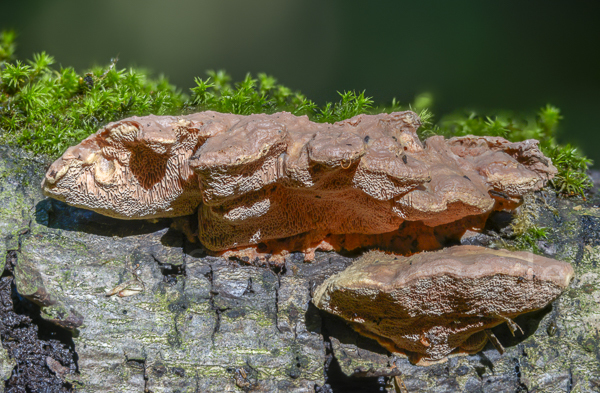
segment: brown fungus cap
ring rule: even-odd
[[[206,127],[198,128],[199,123],[183,118],[151,116],[134,117],[110,124],[84,140],[78,145],[70,148],[49,167],[42,185],[45,194],[74,206],[89,209],[111,217],[129,219],[164,217],[192,214],[200,203],[202,198],[197,179],[188,163],[189,157],[207,138],[214,129]]]
[[[550,160],[542,155],[535,141],[512,143],[500,138],[466,136],[447,140],[440,136],[431,137],[422,143],[416,133],[421,120],[411,111],[372,115],[361,115],[333,124],[320,124],[285,112],[244,116],[209,111],[178,117],[134,117],[110,124],[68,151],[48,169],[43,185],[45,195],[110,216],[128,219],[181,216],[193,213],[198,207],[199,239],[209,250],[220,251],[302,236],[305,240],[293,244],[318,244],[327,236],[370,236],[395,232],[404,221],[419,221],[432,228],[476,215],[484,217],[494,209],[512,209],[520,203],[522,195],[540,188],[557,173]],[[279,248],[295,248],[289,243],[283,242]],[[360,248],[360,242],[346,242]]]
[[[543,308],[559,296],[568,285],[574,273],[570,264],[543,257],[527,252],[512,252],[473,246],[457,246],[434,252],[425,252],[408,257],[404,257],[377,251],[367,253],[345,270],[329,278],[317,288],[312,301],[319,308],[344,318],[359,332],[375,339],[391,352],[407,354],[413,363],[424,364],[444,360],[451,353],[476,353],[488,342],[484,331],[525,313]]]

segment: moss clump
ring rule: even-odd
[[[554,164],[558,169],[558,174],[550,181],[556,190],[560,193],[571,196],[579,194],[585,199],[584,190],[591,187],[592,183],[587,173],[588,168],[593,162],[576,150],[578,149],[568,144],[563,146],[553,145],[555,146],[548,146],[543,150],[546,155],[551,158]]]
[[[33,59],[25,63],[18,60],[12,61],[14,50],[14,34],[3,32],[0,38],[0,137],[3,142],[12,142],[36,153],[48,154],[53,157],[59,155],[69,146],[75,144],[95,131],[102,125],[114,120],[133,114],[161,114],[174,113],[180,109],[185,100],[184,96],[163,77],[149,78],[146,72],[137,69],[117,70],[115,60],[107,67],[96,67],[81,76],[71,67],[56,69],[51,67],[54,62],[53,58],[44,52],[34,55]]]
[[[358,94],[352,91],[340,93],[341,99],[338,103],[326,103],[322,108],[301,93],[277,83],[276,78],[259,72],[257,80],[248,74],[243,81],[232,85],[230,76],[222,70],[216,71],[207,71],[209,76],[206,80],[196,77],[196,86],[191,89],[193,95],[187,105],[195,111],[204,110],[212,110],[225,113],[233,113],[245,115],[253,113],[272,113],[280,111],[287,111],[297,115],[308,115],[313,121],[332,123],[352,117],[362,113],[370,113],[373,109],[373,101],[371,97],[366,97],[364,92]]]
[[[528,250],[535,253],[540,253],[540,251],[537,242],[548,237],[548,228],[535,225],[531,225],[531,226],[525,229],[521,232],[515,232],[516,237],[515,240],[514,248],[518,250]]]
[[[542,151],[553,160],[560,171],[551,184],[563,195],[584,195],[584,190],[592,185],[586,172],[591,161],[570,145],[560,146],[555,139],[557,127],[561,117],[559,109],[549,105],[543,108],[534,116],[521,118],[504,113],[492,117],[468,113],[457,113],[443,117],[437,124],[432,123],[433,116],[427,108],[433,102],[430,94],[419,94],[412,106],[401,107],[394,99],[389,105],[375,105],[373,98],[352,91],[340,93],[340,102],[318,105],[300,93],[280,84],[271,76],[260,74],[255,78],[248,74],[242,82],[234,83],[225,71],[209,71],[207,79],[197,78],[189,96],[185,95],[163,77],[151,78],[146,71],[134,68],[116,69],[117,59],[105,67],[96,67],[80,75],[72,67],[53,69],[54,59],[43,51],[25,63],[14,59],[15,33],[5,32],[0,35],[0,142],[14,143],[36,153],[47,154],[54,158],[107,123],[127,116],[153,114],[178,114],[206,110],[243,114],[287,111],[297,115],[307,115],[315,122],[336,122],[363,113],[382,113],[413,108],[419,112],[425,125],[419,131],[422,138],[438,133],[445,136],[476,135],[501,136],[511,141],[519,141],[531,138],[540,139]]]

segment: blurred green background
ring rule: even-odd
[[[600,102],[600,2],[596,1],[388,1],[213,0],[207,1],[177,0],[170,1],[142,0],[84,2],[74,0],[2,2],[0,9],[0,29],[14,28],[19,34],[17,56],[23,59],[43,50],[54,56],[58,63],[81,71],[94,64],[107,64],[118,54],[120,67],[141,66],[164,75],[187,92],[196,76],[205,77],[206,69],[226,69],[238,81],[247,73],[267,72],[292,89],[300,90],[317,103],[338,100],[337,90],[364,90],[379,103],[389,102],[394,96],[401,102],[411,102],[418,93],[428,91],[434,95],[434,112],[437,116],[461,108],[482,111],[506,109],[522,113],[532,112],[549,102],[561,108],[564,116],[559,140],[577,144],[600,165],[600,130],[597,122]]]

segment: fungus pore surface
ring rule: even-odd
[[[197,212],[199,227],[197,235],[207,249],[217,251],[253,247],[274,250],[306,250],[322,244],[347,249],[393,242],[390,237],[406,222],[417,222],[421,228],[439,227],[476,216],[485,218],[491,210],[510,209],[519,204],[524,194],[541,188],[557,172],[550,160],[541,153],[535,140],[512,143],[502,138],[469,136],[446,139],[436,135],[421,143],[416,133],[421,120],[411,111],[372,115],[361,115],[333,124],[311,122],[306,116],[298,117],[286,112],[245,116],[208,111],[179,117],[132,117],[108,125],[65,152],[48,170],[43,185],[45,194],[70,204],[122,219],[134,219],[181,216]]]
[[[360,333],[373,338],[391,352],[405,354],[414,363],[423,365],[445,360],[450,353],[475,353],[483,349],[488,340],[485,330],[505,322],[509,323],[511,330],[517,328],[512,319],[520,314],[543,308],[560,295],[569,283],[574,273],[570,264],[524,252],[511,252],[504,250],[495,250],[474,246],[457,246],[434,252],[426,252],[407,257],[375,251],[367,253],[345,270],[329,278],[317,288],[312,301],[319,308],[344,318]]]

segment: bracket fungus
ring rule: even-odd
[[[345,270],[329,278],[314,291],[313,303],[319,308],[344,318],[360,333],[375,339],[390,352],[406,354],[413,363],[424,365],[445,360],[449,354],[464,353],[475,353],[483,349],[488,340],[488,329],[507,321],[512,332],[519,327],[511,320],[521,314],[540,309],[558,297],[568,285],[574,273],[570,264],[528,253],[488,249],[476,246],[455,246],[441,251],[420,253],[407,257],[376,251],[368,252]]]
[[[542,155],[535,140],[512,143],[502,138],[469,136],[447,139],[435,135],[421,143],[416,133],[421,119],[411,111],[372,115],[361,115],[333,124],[318,124],[286,112],[245,116],[208,111],[179,117],[157,116],[133,117],[109,124],[67,151],[48,170],[43,185],[45,194],[75,206],[93,210],[112,217],[131,219],[183,216],[197,212],[199,225],[197,236],[207,249],[218,253],[246,247],[269,251],[296,250],[311,252],[316,247],[353,249],[366,246],[381,246],[382,239],[393,236],[404,222],[416,222],[425,227],[433,228],[475,216],[485,219],[492,210],[511,209],[519,204],[524,194],[541,188],[557,172],[550,160]]]

